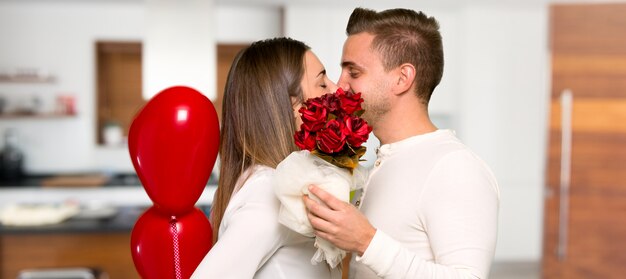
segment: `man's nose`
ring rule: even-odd
[[[340,77],[340,78],[337,83],[337,86],[340,88],[342,88],[342,90],[347,92],[348,91],[350,90],[350,86],[348,82],[345,81],[343,77]]]

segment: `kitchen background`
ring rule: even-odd
[[[325,65],[331,79],[337,80],[340,70],[339,65],[347,20],[352,9],[357,6],[379,9],[405,7],[423,11],[439,20],[443,37],[446,66],[442,82],[433,95],[430,108],[431,114],[440,127],[455,129],[459,137],[489,164],[498,178],[501,194],[500,216],[495,261],[539,264],[542,256],[543,215],[550,84],[549,8],[556,1],[540,0],[518,1],[512,0],[383,1],[218,0],[213,2],[205,1],[199,5],[208,8],[200,14],[208,20],[206,34],[186,42],[213,45],[207,49],[214,51],[216,44],[246,44],[259,39],[285,35],[301,40],[309,44]],[[163,1],[120,0],[116,1],[84,0],[24,1],[0,0],[0,75],[36,77],[13,81],[0,79],[0,94],[5,114],[18,110],[49,115],[42,117],[0,116],[0,135],[14,133],[24,157],[24,171],[30,175],[98,173],[109,174],[125,174],[134,172],[125,144],[102,144],[97,117],[97,42],[150,42],[148,35],[168,31],[147,13],[149,5],[165,5]],[[200,66],[209,78],[197,85],[213,101],[217,96],[213,77],[217,75],[214,65]],[[100,199],[119,200],[137,204],[149,203],[141,187],[134,197],[121,197],[103,187]],[[15,194],[18,188],[6,186],[1,195],[27,198]],[[52,191],[35,189],[27,195],[55,195]],[[214,64],[215,56],[198,53]],[[205,194],[201,202],[208,205],[211,194]],[[154,55],[144,52],[144,59],[157,59]],[[151,77],[145,75],[148,69],[144,69],[144,86]],[[79,189],[62,189],[67,193],[83,191]],[[376,144],[375,139],[368,144],[372,151]],[[0,197],[1,206],[11,202]],[[167,54],[162,52],[159,56],[165,60]],[[2,136],[0,146],[7,144]]]

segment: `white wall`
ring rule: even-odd
[[[541,258],[543,218],[543,199],[545,155],[549,86],[547,30],[548,30],[547,9],[543,7],[523,7],[509,8],[476,7],[463,10],[464,34],[462,47],[463,75],[459,81],[461,105],[458,110],[462,139],[478,153],[491,167],[498,178],[501,193],[500,220],[496,260],[537,260]]]
[[[0,45],[0,68],[9,69],[24,67],[46,68],[56,79],[56,83],[39,85],[25,84],[0,84],[0,94],[25,96],[40,95],[51,107],[54,96],[61,93],[68,93],[76,96],[78,116],[74,118],[37,120],[28,119],[8,120],[0,120],[0,129],[12,127],[17,128],[26,159],[26,170],[32,172],[59,172],[85,171],[99,168],[102,163],[111,167],[127,169],[131,166],[126,153],[118,152],[124,160],[116,160],[110,164],[104,162],[96,148],[95,129],[95,40],[124,40],[141,41],[143,28],[142,7],[135,3],[115,2],[111,3],[55,2],[28,2],[0,2],[0,37],[3,41]]]
[[[281,13],[279,8],[271,6],[264,6],[260,5],[256,6],[246,5],[221,5],[217,7],[217,12],[215,20],[217,28],[216,39],[219,43],[232,44],[249,43],[254,41],[281,35]]]
[[[491,166],[499,181],[501,194],[499,233],[495,260],[502,261],[539,261],[541,254],[543,192],[548,85],[547,7],[542,5],[492,6],[425,6],[421,4],[409,4],[399,5],[395,2],[394,6],[381,4],[361,6],[378,10],[397,7],[420,9],[439,20],[443,38],[446,63],[442,82],[433,95],[430,107],[431,114],[436,118],[444,117],[443,125],[456,130],[459,137]],[[339,66],[345,33],[346,24],[353,7],[319,7],[304,5],[290,5],[286,10],[286,35],[302,40],[308,43],[326,66],[330,77],[336,81],[340,71]]]
[[[25,168],[30,173],[106,171],[133,171],[126,148],[97,147],[95,136],[95,92],[96,88],[95,69],[95,42],[99,40],[122,41],[142,41],[145,29],[144,8],[141,1],[88,1],[56,1],[52,3],[43,1],[0,1],[0,70],[12,70],[16,68],[31,67],[45,69],[57,78],[53,84],[30,84],[0,83],[0,95],[17,102],[28,101],[35,95],[43,99],[46,110],[52,110],[55,96],[64,93],[74,94],[77,99],[78,116],[74,118],[37,120],[29,119],[0,119],[0,135],[9,127],[16,128],[26,157]],[[242,43],[280,35],[280,14],[278,8],[266,7],[224,6],[215,8],[216,41],[220,43]],[[241,15],[254,21],[239,21]],[[4,143],[0,136],[0,144]]]
[[[217,97],[216,90],[217,65],[215,25],[214,17],[215,9],[213,1],[209,0],[189,0],[180,2],[167,0],[147,0],[143,2],[145,20],[142,45],[142,95],[144,99],[148,100],[161,91],[173,86],[180,85],[188,86],[197,90],[212,100]]]

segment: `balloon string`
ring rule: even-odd
[[[181,272],[179,247],[178,232],[176,223],[177,221],[175,216],[172,216],[170,223],[173,235],[173,239],[174,259],[174,266],[176,279],[181,279],[182,277]]]

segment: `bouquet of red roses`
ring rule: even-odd
[[[361,106],[362,101],[361,93],[344,92],[340,87],[335,94],[329,93],[319,97],[307,100],[299,110],[303,122],[300,130],[295,135],[295,142],[302,150],[307,150],[334,165],[345,168],[351,172],[358,164],[360,158],[365,154],[366,148],[362,144],[367,140],[372,128],[360,117],[364,111]]]
[[[307,186],[314,184],[341,200],[348,203],[351,190],[354,190],[365,183],[366,175],[362,168],[358,168],[360,157],[364,155],[366,147],[361,145],[368,139],[371,129],[367,122],[360,117],[364,112],[361,106],[363,100],[360,93],[346,92],[340,89],[335,93],[331,93],[307,100],[299,111],[301,115],[302,123],[300,129],[294,136],[296,145],[300,147],[301,151],[293,152],[276,167],[276,180],[275,193],[281,204],[278,218],[279,222],[292,230],[309,237],[315,237],[314,232],[308,220],[305,207],[302,201],[302,194],[309,194]],[[346,252],[336,247],[324,239],[316,238],[317,251],[311,260],[314,265],[324,260],[333,268],[341,262]],[[312,194],[310,198],[317,199]]]

